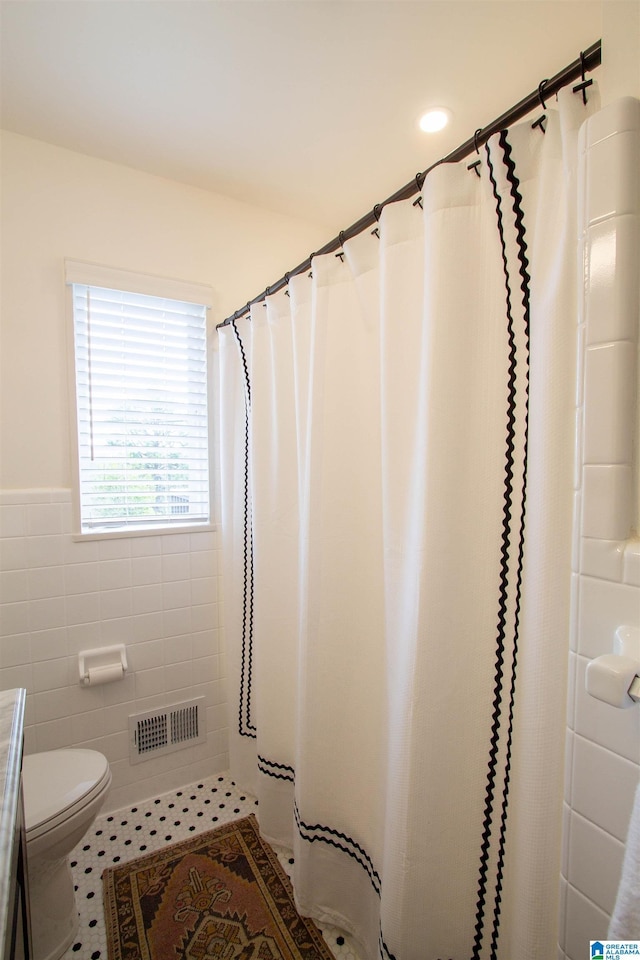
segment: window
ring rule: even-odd
[[[210,288],[136,275],[66,260],[66,279],[71,292],[76,423],[73,431],[77,441],[78,528],[81,534],[146,532],[205,525],[210,523],[206,312],[211,300]]]

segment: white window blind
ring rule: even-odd
[[[206,341],[206,305],[72,281],[80,501],[80,528],[82,533],[157,529],[210,522]]]

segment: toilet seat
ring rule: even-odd
[[[108,787],[112,776],[106,757],[96,751],[81,749],[62,749],[44,753],[28,755],[23,758],[22,776],[24,789],[25,827],[27,841],[41,836],[75,815]]]

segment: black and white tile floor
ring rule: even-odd
[[[139,857],[156,850],[168,843],[179,841],[255,811],[257,800],[239,790],[229,776],[215,775],[209,778],[136,805],[98,817],[90,830],[73,851],[70,858],[76,891],[76,899],[80,917],[80,924],[76,940],[61,960],[107,960],[101,876],[105,867]],[[322,926],[322,934],[336,960],[361,960],[356,948],[345,934],[334,927]],[[276,847],[276,852],[284,869],[290,874],[291,868],[290,851]]]

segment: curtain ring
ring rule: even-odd
[[[421,192],[424,182],[426,178],[426,172],[418,172],[415,178],[417,187],[419,192]]]
[[[478,135],[482,133],[483,128],[479,128],[475,131],[474,136],[474,146],[477,154],[479,155],[480,151],[479,152],[478,139]]]
[[[340,243],[341,248],[342,247],[344,246],[345,236],[345,231],[343,230],[344,231],[340,231],[338,238]]]
[[[546,105],[545,101],[543,97],[543,91],[544,87],[548,81],[548,78],[541,81],[538,87],[538,96],[543,110],[546,110]]]
[[[377,222],[378,220],[379,222],[382,209],[382,205],[380,204],[376,204],[373,209],[373,213]]]
[[[585,56],[583,51],[581,51],[580,56],[582,85],[582,90],[583,104],[587,105],[586,87],[591,84],[587,81],[585,81]]]

